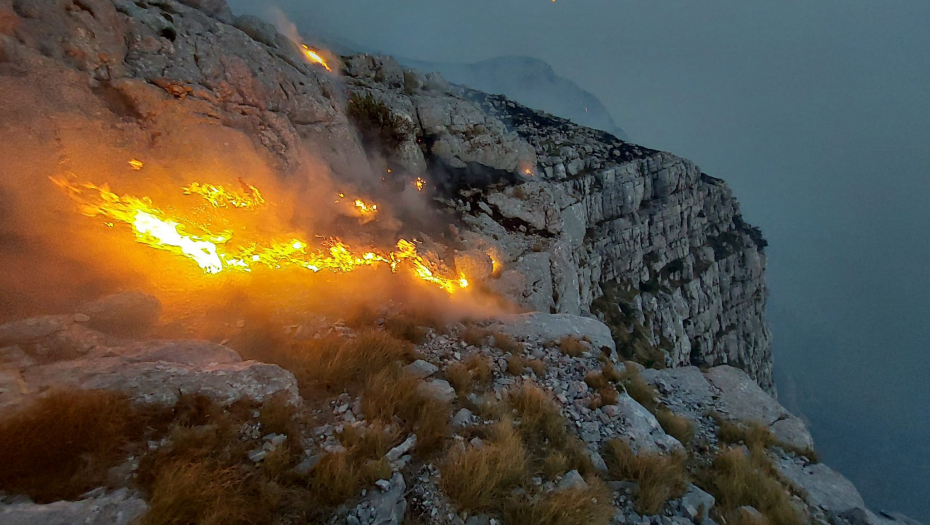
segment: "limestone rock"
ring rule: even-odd
[[[126,489],[120,489],[109,494],[78,501],[62,501],[46,504],[20,503],[4,505],[0,503],[0,523],[7,525],[71,525],[75,524],[98,525],[128,525],[149,510],[148,506],[143,499]]]
[[[531,313],[498,318],[500,319],[489,327],[493,330],[498,330],[519,339],[530,339],[542,342],[557,341],[565,337],[589,338],[594,349],[605,347],[611,350],[615,350],[615,344],[608,327],[596,319],[566,314],[555,314]]]
[[[800,449],[813,448],[813,439],[799,418],[791,414],[753,381],[744,371],[728,366],[719,366],[711,369],[706,375],[707,380],[716,388],[720,390],[720,396],[717,402],[720,412],[724,417],[743,422],[757,422],[770,427],[777,440]]]
[[[421,382],[417,385],[417,390],[421,395],[444,402],[452,402],[455,398],[456,394],[455,390],[447,381],[440,379],[432,379],[432,380]]]
[[[438,367],[426,361],[419,359],[404,367],[403,371],[406,374],[416,378],[421,379],[431,376],[438,371]]]
[[[89,317],[89,325],[96,330],[122,334],[144,334],[158,321],[162,306],[159,300],[153,296],[137,292],[125,292],[108,296],[85,304],[78,308],[78,314],[83,314]]]

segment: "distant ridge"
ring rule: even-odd
[[[608,110],[596,96],[565,77],[559,76],[547,62],[536,58],[524,56],[503,56],[468,64],[419,61],[397,57],[403,65],[428,72],[439,72],[450,82],[467,86],[485,92],[504,95],[526,106],[547,112],[585,126],[608,132],[625,141],[629,140],[627,133],[617,125]]]

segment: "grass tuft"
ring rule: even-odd
[[[472,512],[490,511],[501,508],[507,500],[511,490],[524,480],[528,463],[528,458],[521,439],[513,425],[508,419],[496,424],[491,430],[491,434],[481,448],[470,446],[450,449],[440,468],[442,474],[440,484],[445,493],[463,509]]]
[[[506,353],[510,353],[516,355],[521,354],[525,351],[523,345],[507,334],[500,332],[493,332],[493,346]]]
[[[686,417],[675,414],[665,407],[661,407],[655,412],[655,416],[665,432],[675,438],[683,444],[687,446],[693,438],[694,434],[694,427],[690,420]]]
[[[617,479],[638,482],[639,490],[635,497],[635,506],[638,513],[650,515],[658,514],[664,507],[667,501],[682,496],[687,488],[685,464],[686,457],[682,454],[665,455],[650,453],[635,455],[626,442],[619,439],[613,439],[605,444],[605,458],[611,476]]]
[[[587,489],[571,489],[547,494],[537,501],[531,501],[524,497],[515,496],[508,503],[503,513],[505,523],[512,524],[557,525],[605,525],[610,522],[616,512],[611,503],[612,495],[604,483],[595,478],[589,478]]]
[[[756,508],[767,518],[772,525],[799,525],[803,520],[791,503],[788,491],[778,480],[771,464],[762,451],[756,451],[748,455],[736,448],[723,450],[715,457],[710,471],[707,475],[707,487],[717,500],[718,511],[727,518],[736,516],[739,507],[747,505]]]
[[[117,464],[124,454],[124,446],[134,438],[140,438],[143,422],[125,395],[107,391],[78,390],[55,392],[0,420],[0,491],[25,494],[40,503],[73,498],[104,483],[107,469]]]
[[[564,337],[559,342],[560,351],[564,354],[575,358],[580,357],[587,349],[587,348],[583,341],[575,337]]]

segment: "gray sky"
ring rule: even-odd
[[[769,251],[770,315],[776,340],[776,375],[784,402],[807,417],[824,460],[854,480],[871,506],[899,510],[930,524],[930,313],[930,50],[930,3],[925,0],[703,0],[697,1],[549,0],[281,0],[278,4],[301,27],[317,27],[362,45],[419,60],[469,62],[502,55],[528,55],[547,60],[557,71],[597,95],[636,142],[691,158],[710,174],[730,182],[748,220],[762,227],[771,244]],[[236,11],[256,2],[230,0]]]

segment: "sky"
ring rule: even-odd
[[[281,0],[277,4],[300,28],[317,28],[363,46],[422,61],[469,62],[505,55],[528,55],[548,61],[557,72],[597,95],[635,142],[684,156],[732,186],[747,220],[762,228],[768,240],[769,315],[775,339],[775,367],[781,402],[807,420],[823,461],[852,479],[872,508],[899,511],[930,524],[930,294],[930,47],[930,3],[925,0],[557,0]],[[235,12],[262,10],[268,3],[230,0]]]

